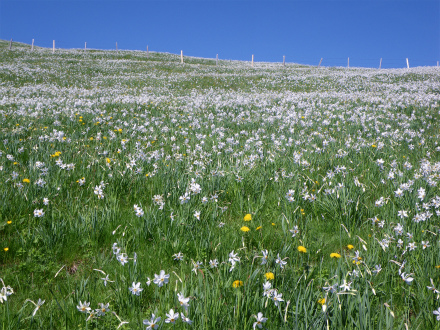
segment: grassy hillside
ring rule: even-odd
[[[434,67],[388,70],[305,67],[293,64],[255,63],[220,61],[186,57],[183,66],[178,55],[136,51],[52,50],[14,43],[11,52],[7,41],[0,41],[0,320],[2,329],[157,329],[250,329],[261,325],[269,329],[438,329],[440,259],[439,245],[440,115],[440,70]]]

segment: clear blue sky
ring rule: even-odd
[[[378,67],[379,59],[383,58],[382,67],[405,67],[407,56],[411,66],[433,66],[440,58],[440,0],[368,0],[286,1],[213,0],[195,1],[147,0],[143,1],[81,0],[34,0],[30,1],[16,0],[0,0],[0,39],[13,40],[29,43],[34,39],[37,46],[52,47],[52,40],[56,39],[56,48],[83,48],[86,41],[88,48],[113,49],[118,41],[118,49],[145,50],[148,44],[150,50],[179,54],[182,49],[185,55],[213,58],[218,54],[220,59],[250,60],[253,53],[256,61],[281,62],[284,54],[287,62],[294,62],[317,65],[321,57],[325,66],[345,66],[350,56],[350,66]]]

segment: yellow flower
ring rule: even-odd
[[[24,180],[23,178],[23,183],[30,183],[30,180],[26,178]]]
[[[248,232],[250,230],[249,227],[245,226],[241,227],[240,230],[244,232]]]
[[[273,227],[274,225],[275,227],[275,223],[271,223]]]
[[[7,247],[5,247],[4,250],[6,252],[10,249]]]
[[[341,258],[341,255],[337,253],[331,253],[330,256],[332,258]]]
[[[350,244],[346,246],[348,247],[347,248],[351,250],[352,248],[353,250],[354,246]]]
[[[440,268],[440,265],[436,265],[435,268],[438,269]]]
[[[13,222],[10,220],[6,222],[8,223],[6,224],[11,224]]]
[[[235,288],[239,288],[237,287],[243,286],[243,282],[239,280],[235,280],[237,281],[234,281],[232,285],[234,289]]]
[[[372,144],[372,147],[374,148],[378,147],[374,144]]]
[[[298,248],[297,248],[299,252],[306,253],[307,251],[305,247],[303,246],[298,246]]]
[[[93,141],[93,137],[90,137],[90,141]]]
[[[110,158],[106,158],[106,162],[109,163],[111,162]]]
[[[323,299],[319,299],[318,302],[320,305],[324,305],[326,301],[325,302],[325,298],[321,298]]]
[[[274,280],[274,274],[271,272],[267,272],[269,273],[265,273],[266,280]]]
[[[246,221],[251,221],[252,219],[251,214],[247,214],[245,215],[243,220]]]
[[[258,230],[259,230],[263,227],[261,226],[259,226],[255,229]]]

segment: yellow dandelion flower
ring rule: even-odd
[[[372,147],[374,148],[378,147],[374,144],[372,144]]]
[[[111,159],[110,158],[106,158],[106,162],[109,163],[111,162]]]
[[[243,219],[245,221],[251,221],[252,219],[251,214],[246,214]]]
[[[354,248],[354,246],[350,244],[346,246],[348,247],[347,248],[350,250]]]
[[[4,250],[6,252],[10,249],[7,247],[5,247]]]
[[[255,229],[258,230],[259,230],[263,227],[261,226],[259,226]]]
[[[248,232],[250,230],[249,227],[245,226],[241,227],[240,230],[244,232]]]
[[[24,180],[23,178],[23,183],[30,183],[30,180],[26,178]]]
[[[297,248],[299,252],[304,253],[308,252],[307,251],[307,249],[303,246],[298,246],[298,248]]]
[[[13,222],[10,220],[6,222],[8,223],[6,224],[11,224]]]
[[[440,265],[436,265],[435,267],[436,269],[440,269]]]
[[[318,302],[320,305],[324,305],[326,301],[325,302],[325,298],[321,298],[323,299],[319,299]]]
[[[239,288],[237,287],[243,286],[243,282],[239,280],[235,280],[237,281],[234,281],[232,285],[234,289],[235,288]]]
[[[330,256],[332,258],[341,258],[341,255],[337,253],[331,253]]]
[[[266,280],[274,280],[274,274],[271,272],[267,272],[269,273],[265,273]]]

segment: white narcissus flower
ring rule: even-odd
[[[167,318],[166,320],[165,318],[165,323],[168,323],[175,324],[176,321],[179,317],[179,313],[174,313],[174,310],[172,309],[170,309],[169,313],[166,314]]]
[[[165,271],[163,270],[161,270],[159,275],[155,274],[154,273],[155,278],[153,281],[154,283],[160,287],[164,286],[163,285],[168,283],[170,275],[169,274],[165,274]]]
[[[90,302],[86,302],[86,300],[83,304],[80,300],[79,302],[79,306],[78,304],[77,308],[80,312],[85,313],[89,312],[92,309],[88,306],[90,306]]]
[[[188,303],[190,298],[188,297],[184,297],[184,295],[179,293],[177,293],[178,299],[181,306],[186,310],[188,309],[189,305]]]
[[[147,320],[143,320],[143,324],[148,326],[147,327],[146,330],[151,330],[160,328],[159,327],[158,321],[159,323],[161,319],[161,317],[158,317],[156,318],[155,314],[152,314],[152,316],[150,320],[146,319]]]
[[[256,318],[256,322],[253,323],[253,329],[255,329],[257,327],[261,329],[262,328],[262,324],[266,322],[267,320],[268,319],[262,316],[264,315],[260,312],[256,315],[252,315]]]
[[[144,289],[140,287],[141,283],[139,282],[137,283],[133,282],[132,285],[132,287],[129,287],[129,289],[132,293],[133,294],[139,296],[141,292]]]

